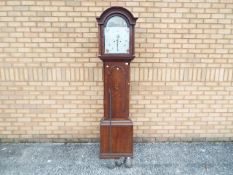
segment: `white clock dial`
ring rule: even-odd
[[[105,38],[105,53],[129,53],[129,43],[130,39],[129,34],[130,34],[128,25],[124,19],[118,16],[113,16],[115,17],[110,18],[104,30]]]

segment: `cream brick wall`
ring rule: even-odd
[[[88,139],[96,140],[99,136],[99,121],[103,115],[103,96],[102,63],[98,58],[98,30],[95,18],[110,6],[123,6],[132,12],[138,19],[136,27],[136,56],[131,65],[131,94],[130,115],[135,124],[134,133],[136,141],[173,140],[233,140],[233,0],[135,0],[105,1],[95,0],[88,1],[76,0],[0,0],[0,137],[0,142],[11,141],[80,141]]]

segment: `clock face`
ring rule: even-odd
[[[105,40],[104,38],[105,48],[105,53],[108,54],[125,54],[129,53],[129,47],[130,31],[126,21],[121,17],[117,16],[114,16],[108,20],[106,27],[104,28],[104,32]]]

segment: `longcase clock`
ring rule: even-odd
[[[100,17],[97,20],[99,27],[99,57],[103,62],[104,91],[104,116],[100,122],[100,158],[108,158],[133,157],[133,124],[129,116],[129,100],[130,78],[130,63],[134,56],[134,28],[137,19],[126,9],[121,7],[111,7],[104,11]]]

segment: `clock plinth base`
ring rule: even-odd
[[[130,119],[122,120],[112,120],[112,122],[109,121],[111,120],[102,119],[100,122],[100,158],[105,159],[112,158],[116,159],[122,157],[132,157],[133,155],[133,124],[131,120]]]

